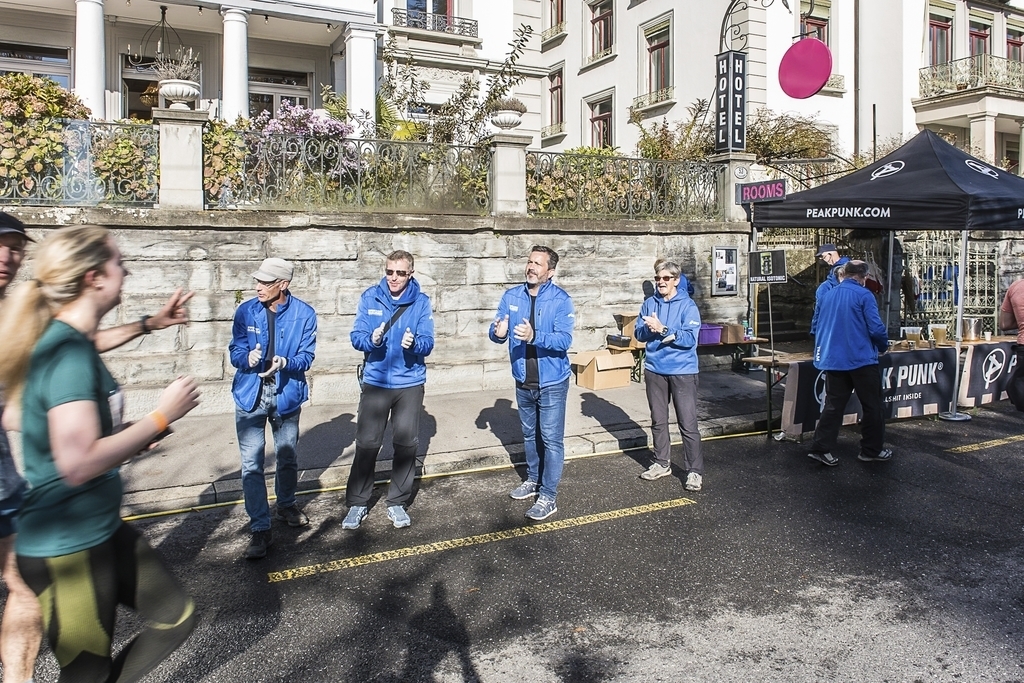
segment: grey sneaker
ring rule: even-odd
[[[538,485],[536,481],[526,480],[510,492],[509,495],[512,499],[523,500],[530,498],[538,494]]]
[[[671,474],[671,465],[663,465],[655,461],[649,468],[639,475],[642,480],[652,481],[667,476]]]
[[[702,490],[702,475],[695,472],[689,472],[684,486],[687,491],[696,492]]]
[[[812,452],[807,454],[810,458],[817,460],[823,464],[831,467],[839,465],[839,459],[830,453],[816,453]]]
[[[368,513],[368,508],[365,506],[352,506],[349,510],[342,524],[342,528],[346,530],[354,530],[359,528],[362,522],[366,517]]]
[[[411,520],[405,509],[399,505],[395,505],[393,506],[389,506],[387,512],[388,518],[392,521],[395,528],[403,528],[411,526]]]
[[[245,551],[244,555],[246,559],[252,560],[265,558],[269,547],[272,543],[272,531],[268,529],[253,532],[251,538],[250,542]]]
[[[532,520],[537,521],[543,520],[551,516],[558,511],[554,498],[550,498],[541,496],[525,514],[526,517]]]
[[[289,507],[277,507],[274,518],[279,521],[284,521],[290,527],[298,528],[309,525],[309,520],[307,516],[294,505]]]
[[[893,456],[893,451],[890,449],[882,449],[878,454],[871,456],[863,452],[858,455],[858,460],[863,461],[873,461],[886,462],[891,460]]]

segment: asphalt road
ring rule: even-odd
[[[343,497],[339,492],[300,499],[313,522],[305,531],[275,527],[275,544],[264,562],[240,559],[247,538],[245,513],[237,507],[135,522],[168,559],[197,600],[201,621],[192,638],[148,679],[167,682],[560,681],[1024,681],[1024,505],[1024,416],[1001,404],[962,424],[920,419],[889,424],[887,443],[897,451],[893,463],[857,462],[857,431],[845,427],[838,450],[841,466],[829,469],[806,457],[806,447],[747,437],[705,442],[705,489],[694,495],[683,490],[680,476],[648,482],[638,479],[646,453],[585,459],[567,463],[556,516],[537,526],[522,518],[528,504],[506,497],[519,478],[509,470],[423,481],[411,509],[412,528],[392,529],[381,501],[358,532],[342,531]],[[52,659],[46,657],[37,681],[55,680]],[[135,625],[126,617],[124,635]]]

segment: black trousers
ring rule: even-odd
[[[810,451],[816,453],[828,453],[835,447],[843,420],[843,415],[851,394],[855,390],[863,408],[863,415],[861,423],[861,452],[870,456],[876,456],[883,448],[885,429],[882,397],[881,374],[879,365],[875,364],[847,371],[826,371],[825,384],[825,406],[816,427]]]
[[[18,567],[23,578],[40,599],[44,629],[60,666],[60,683],[133,683],[142,679],[186,639],[195,625],[194,603],[159,556],[136,530],[123,522],[110,539],[94,547],[68,555],[45,558],[18,556]],[[146,622],[146,627],[113,658],[111,654],[118,604],[134,609]]]
[[[389,418],[392,424],[394,453],[390,486],[386,505],[405,505],[411,497],[415,474],[418,443],[419,424],[424,394],[424,385],[398,389],[386,389],[367,384],[363,387],[358,410],[355,455],[346,490],[346,502],[348,506],[366,506],[370,499],[375,478],[375,466]]]

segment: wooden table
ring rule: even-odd
[[[743,358],[742,362],[761,367],[765,370],[766,398],[766,435],[769,440],[772,436],[773,403],[772,396],[772,391],[775,385],[782,381],[788,374],[789,364],[811,360],[811,354],[803,353],[797,353],[775,352],[774,356],[754,356]],[[776,372],[781,373],[778,379],[773,379]]]

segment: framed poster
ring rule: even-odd
[[[714,247],[712,269],[712,286],[711,291],[713,296],[738,296],[738,248],[730,247]]]

